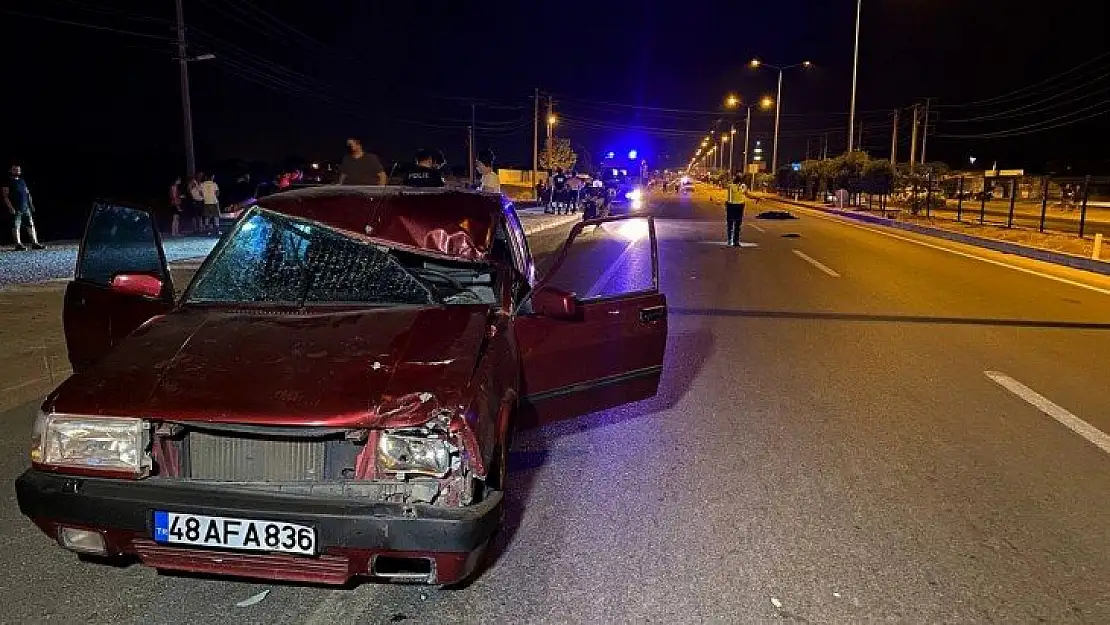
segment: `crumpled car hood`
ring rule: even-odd
[[[131,335],[95,367],[66,381],[49,400],[55,412],[142,417],[161,420],[300,426],[372,427],[404,418],[406,412],[424,415],[435,405],[450,406],[462,403],[487,329],[489,307],[481,304],[444,307],[407,307],[307,314],[268,314],[264,311],[181,310],[151,321]]]

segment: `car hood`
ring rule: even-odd
[[[136,416],[158,420],[306,426],[365,427],[422,423],[437,406],[462,405],[486,334],[489,306],[464,305],[447,307],[402,307],[310,314],[269,314],[265,311],[181,310],[150,321],[123,341],[96,367],[70,378],[47,400],[58,413]]]

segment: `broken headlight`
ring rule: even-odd
[[[147,450],[149,446],[149,426],[140,419],[116,417],[90,417],[40,413],[35,423],[32,442],[31,459],[33,463],[62,469],[69,468],[127,474],[132,474],[138,477],[147,473],[152,465]]]
[[[450,443],[435,435],[423,436],[413,433],[400,433],[384,432],[379,436],[377,456],[379,467],[387,473],[405,474],[409,473],[445,477],[451,468],[451,456],[455,449]]]

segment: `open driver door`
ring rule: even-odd
[[[522,366],[522,407],[519,426],[540,425],[655,396],[662,372],[667,332],[666,298],[659,290],[658,246],[652,217],[617,217],[579,222],[572,230],[566,242],[531,294],[530,312],[517,316],[515,325]]]
[[[63,323],[70,363],[75,374],[86,370],[103,357],[123,339],[150,318],[167,312],[174,307],[174,291],[161,240],[149,209],[120,203],[96,202],[93,206],[80,247],[74,279],[68,283],[64,298]]]

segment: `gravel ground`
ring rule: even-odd
[[[68,278],[73,275],[77,253],[77,244],[70,243],[56,246],[48,246],[47,250],[17,252],[7,249],[0,252],[0,290],[13,285]],[[211,251],[217,239],[213,237],[188,237],[164,241],[167,259],[172,261],[205,256]]]

